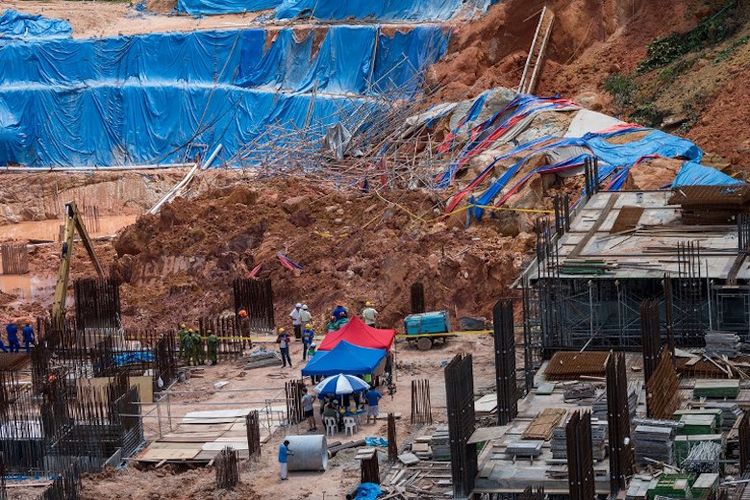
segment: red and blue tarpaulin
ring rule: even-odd
[[[383,362],[386,355],[386,349],[376,349],[357,346],[343,340],[330,351],[317,351],[302,370],[302,376],[328,376],[340,374],[356,375],[373,374]]]
[[[389,350],[391,347],[395,338],[396,330],[388,329],[379,329],[368,326],[358,316],[353,316],[347,323],[336,332],[328,333],[317,349],[319,351],[327,351],[332,349],[337,346],[340,342],[348,342],[358,346],[371,348],[384,349]]]

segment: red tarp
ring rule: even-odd
[[[334,348],[340,341],[344,340],[354,345],[369,348],[390,350],[396,334],[395,330],[387,329],[379,329],[373,328],[365,324],[360,318],[353,316],[342,328],[335,332],[328,333],[325,338],[317,348],[320,351],[328,351]]]

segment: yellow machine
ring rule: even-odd
[[[62,325],[65,313],[65,306],[75,232],[77,231],[80,238],[83,243],[100,279],[104,279],[104,273],[94,250],[93,244],[88,234],[82,218],[74,202],[65,204],[65,220],[60,264],[51,314],[53,324]]]

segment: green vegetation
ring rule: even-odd
[[[661,83],[668,84],[674,82],[680,75],[684,74],[694,66],[696,59],[692,58],[693,59],[681,59],[670,65],[659,73],[658,79]]]
[[[721,42],[729,37],[736,31],[738,26],[735,17],[738,2],[734,0],[726,4],[721,10],[686,33],[675,33],[671,35],[653,40],[648,46],[646,58],[638,65],[637,72],[643,73],[669,64],[687,54]]]
[[[662,122],[665,115],[663,111],[658,110],[654,104],[649,102],[649,103],[642,104],[636,107],[635,111],[630,115],[632,119],[645,126],[654,128],[659,126]]]
[[[637,83],[630,77],[619,73],[615,73],[608,76],[606,80],[603,83],[604,89],[613,96],[615,104],[622,108],[627,107],[632,105],[634,100],[635,95],[638,89]]]
[[[750,36],[744,36],[734,42],[728,47],[724,49],[719,52],[714,60],[714,64],[718,64],[730,58],[737,49],[746,44],[750,40]]]

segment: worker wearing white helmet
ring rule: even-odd
[[[365,307],[361,313],[362,318],[366,325],[373,327],[376,327],[378,312],[370,301],[365,301]]]
[[[302,327],[303,321],[301,320],[302,304],[300,303],[296,303],[294,308],[289,315],[292,320],[294,335],[296,339],[301,339]]]
[[[312,316],[307,305],[308,304],[303,304],[301,309],[300,312],[300,321],[302,325],[304,325],[311,322],[312,320]]]

